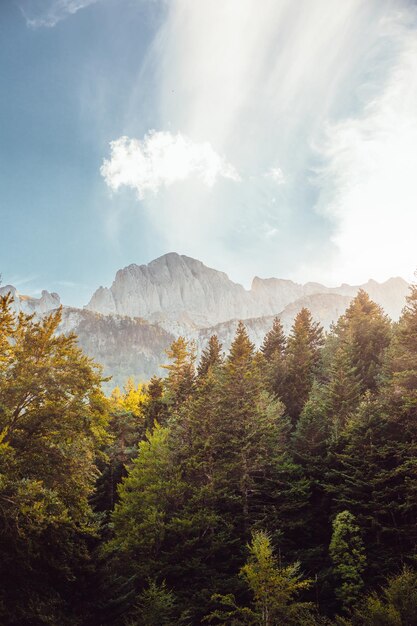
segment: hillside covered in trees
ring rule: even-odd
[[[105,398],[101,369],[83,354],[74,335],[58,335],[60,310],[41,319],[13,312],[9,294],[0,301],[0,624],[7,626],[125,626],[224,625],[295,626],[329,624],[344,626],[414,626],[417,621],[417,285],[413,285],[399,323],[394,324],[363,290],[326,335],[305,307],[299,312],[287,337],[277,318],[257,352],[241,322],[227,355],[214,334],[197,363],[194,345],[180,336],[167,351],[166,375],[138,385],[132,379]]]

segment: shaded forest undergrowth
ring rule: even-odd
[[[213,335],[197,364],[194,347],[181,337],[168,350],[167,376],[137,385],[131,381],[107,398],[101,393],[102,371],[78,349],[75,336],[57,336],[60,311],[40,320],[12,312],[10,297],[0,300],[0,625],[61,625],[90,626],[263,625],[416,626],[417,620],[417,285],[412,286],[401,320],[394,324],[362,290],[326,336],[305,308],[298,314],[287,338],[277,318],[258,352],[249,340],[244,324],[240,322],[228,355]]]

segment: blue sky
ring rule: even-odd
[[[417,16],[415,3],[404,0],[314,0],[211,0],[8,0],[0,4],[0,210],[1,226],[0,269],[3,283],[14,283],[22,293],[36,294],[43,288],[60,293],[64,304],[85,304],[96,287],[110,284],[116,270],[132,262],[143,263],[172,250],[198,258],[248,286],[254,275],[334,282],[362,282],[371,277],[381,280],[396,274],[410,279],[417,265],[417,175]]]

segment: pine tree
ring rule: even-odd
[[[174,341],[166,352],[168,357],[173,362],[163,366],[168,372],[167,378],[164,381],[168,402],[174,411],[178,409],[180,405],[188,399],[193,392],[195,381],[195,346],[186,341],[183,337],[180,337]]]
[[[302,513],[308,499],[308,484],[299,468],[293,461],[289,453],[289,422],[283,415],[284,408],[281,402],[273,397],[265,390],[262,374],[263,358],[255,350],[249,339],[244,325],[240,323],[220,377],[218,410],[220,419],[216,421],[216,437],[218,449],[219,482],[216,488],[225,494],[222,510],[227,512],[233,522],[236,534],[243,541],[248,539],[249,529],[255,524],[261,524],[270,530],[286,549],[293,548],[301,525]]]
[[[417,510],[415,495],[417,491],[417,452],[416,439],[402,424],[403,415],[395,413],[385,399],[376,399],[368,394],[350,420],[342,440],[334,454],[334,461],[326,476],[327,486],[338,509],[347,508],[356,516],[363,531],[367,549],[368,573],[370,580],[379,581],[400,565],[414,553],[417,542],[417,533],[415,525]]]
[[[417,284],[411,286],[406,305],[394,333],[392,345],[388,355],[387,372],[388,382],[386,392],[397,411],[403,413],[403,423],[405,418],[409,427],[417,418]]]
[[[168,590],[165,582],[159,585],[154,581],[151,580],[148,585],[139,595],[135,606],[127,619],[127,626],[177,626],[179,623],[176,599],[172,591]]]
[[[334,567],[334,571],[338,584],[336,591],[336,595],[340,601],[344,610],[348,610],[357,603],[364,586],[362,575],[365,569],[366,563],[365,553],[359,527],[356,522],[355,517],[348,511],[346,510],[339,513],[335,518],[333,522],[333,533],[329,548]]]
[[[268,534],[262,531],[255,531],[252,536],[252,541],[248,546],[249,558],[240,571],[240,575],[250,591],[253,599],[251,606],[239,606],[232,594],[224,596],[217,594],[212,599],[223,607],[214,611],[208,616],[207,621],[223,626],[231,624],[239,625],[250,624],[257,626],[274,626],[278,624],[284,624],[288,626],[300,626],[315,623],[312,604],[298,601],[299,594],[311,585],[311,581],[302,579],[299,572],[300,567],[298,563],[282,566],[275,557]]]
[[[173,452],[170,445],[168,428],[156,425],[153,431],[149,433],[147,439],[139,443],[138,454],[128,469],[127,475],[119,485],[119,500],[112,514],[112,521],[114,529],[114,536],[105,547],[106,553],[112,555],[118,565],[117,570],[123,572],[126,576],[135,575],[139,583],[145,586],[147,579],[157,577],[164,566],[163,548],[170,533],[170,515],[179,509],[184,497],[184,486],[181,480],[181,471],[172,461]]]
[[[389,318],[385,315],[381,307],[374,303],[365,291],[360,290],[342,317],[338,321],[335,327],[334,332],[339,344],[349,359],[351,367],[355,369],[355,374],[358,378],[362,393],[368,390],[375,391],[379,383],[385,352],[390,343],[391,335],[391,326]]]
[[[273,324],[271,330],[266,335],[260,349],[266,360],[271,361],[278,353],[281,357],[284,353],[286,344],[286,339],[282,325],[279,317],[274,317]]]
[[[367,596],[365,599],[355,611],[348,623],[351,626],[411,626],[417,623],[417,573],[408,567],[404,567],[400,574],[390,577],[381,592],[374,592]]]
[[[168,418],[169,410],[168,400],[164,395],[164,384],[162,379],[154,375],[146,386],[146,393],[142,408],[145,426],[145,430],[150,430],[154,427],[155,423],[164,426]]]
[[[285,378],[281,397],[294,424],[295,424],[310,393],[319,364],[320,352],[323,342],[323,331],[319,324],[314,322],[308,309],[302,308],[295,318],[288,340],[285,355]]]
[[[259,360],[255,356],[255,347],[250,341],[243,323],[239,322],[224,368],[221,390],[220,409],[225,419],[219,431],[222,441],[226,477],[232,480],[235,493],[231,492],[232,498],[238,497],[241,510],[236,512],[236,519],[242,523],[241,532],[247,532],[250,526],[250,507],[256,493],[256,478],[264,465],[269,463],[265,453],[270,447],[275,436],[277,440],[277,451],[280,447],[278,442],[281,435],[279,426],[283,408],[278,403],[272,404],[263,389]]]
[[[221,365],[222,361],[222,345],[219,341],[217,335],[212,335],[209,340],[207,347],[203,350],[199,364],[197,370],[197,374],[200,379],[205,376],[206,376],[210,368],[212,368]]]
[[[331,437],[336,441],[338,440],[345,427],[349,417],[357,408],[360,400],[361,385],[357,374],[356,368],[352,366],[351,361],[346,351],[341,347],[336,347],[330,367],[328,375],[329,379],[324,388],[325,409],[331,428]]]
[[[261,353],[264,357],[265,361],[263,365],[263,375],[265,380],[265,384],[267,388],[275,397],[280,398],[284,395],[285,385],[285,358],[286,338],[284,334],[282,324],[277,316],[274,320],[272,329],[267,334],[261,347]]]
[[[319,574],[320,582],[324,584],[323,591],[324,599],[328,604],[328,583],[326,573],[328,566],[328,549],[331,533],[330,521],[331,505],[331,498],[326,488],[326,478],[331,461],[329,453],[329,443],[331,435],[332,423],[329,417],[325,386],[314,381],[309,398],[304,407],[297,424],[292,440],[292,448],[294,460],[302,469],[303,474],[308,485],[308,492],[309,497],[302,512],[300,527],[298,531],[298,551],[296,555],[309,570]]]

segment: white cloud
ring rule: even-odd
[[[148,191],[155,193],[162,187],[168,187],[177,182],[182,181],[195,177],[210,187],[221,177],[237,181],[239,177],[234,167],[217,154],[208,142],[196,143],[180,133],[149,131],[142,140],[121,137],[110,143],[111,149],[110,159],[105,159],[100,171],[108,186],[113,190],[118,190],[122,185],[135,189],[142,200]]]
[[[265,177],[270,179],[274,181],[277,185],[280,185],[285,184],[285,177],[283,172],[281,168],[277,167],[272,167],[265,173]]]
[[[57,23],[71,15],[75,14],[80,10],[101,0],[21,0],[19,6],[28,26],[32,28],[49,27],[54,27]]]
[[[326,142],[322,149],[325,165],[317,180],[321,188],[317,210],[331,218],[335,224],[332,239],[337,251],[329,264],[329,276],[347,276],[359,282],[369,278],[384,279],[391,275],[400,274],[410,278],[417,264],[417,33],[405,26],[395,30],[394,36],[401,42],[400,51],[381,92],[370,101],[362,115],[328,126]]]
[[[160,128],[181,129],[183,138],[193,137],[193,147],[210,140],[208,154],[216,148],[213,181],[229,167],[218,155],[225,154],[234,165],[227,176],[234,179],[238,170],[242,177],[241,185],[216,185],[211,193],[194,179],[204,180],[205,166],[173,157],[168,168],[163,160],[148,153],[147,142],[121,138],[112,144],[112,154],[101,170],[111,188],[129,185],[143,197],[139,214],[165,249],[175,249],[223,268],[236,280],[246,281],[251,274],[284,276],[302,280],[360,281],[371,276],[381,279],[392,273],[407,275],[416,264],[412,234],[415,227],[413,201],[415,176],[409,163],[415,159],[414,119],[417,108],[413,93],[416,27],[416,5],[408,0],[345,0],[339,3],[328,0],[211,0],[170,0],[161,14],[161,22],[144,61],[140,63],[126,99],[125,132],[133,137],[143,118]],[[115,232],[122,210],[114,206],[110,231]],[[148,193],[182,180],[173,193]],[[325,164],[319,176],[315,174],[319,158]],[[167,132],[166,143],[171,146],[173,136]],[[129,207],[132,221],[138,215]]]
[[[265,238],[268,239],[274,238],[275,236],[279,234],[279,229],[278,229],[274,227],[267,227],[267,229],[265,233]]]
[[[392,65],[397,59],[403,44],[392,36],[390,21],[399,22],[414,12],[408,0],[347,0],[340,2],[325,0],[263,0],[261,7],[258,0],[213,0],[209,2],[190,0],[172,0],[167,6],[167,13],[141,71],[141,82],[148,80],[156,91],[155,112],[162,127],[172,124],[197,141],[208,138],[217,151],[228,156],[244,179],[241,185],[205,195],[193,185],[184,185],[172,211],[172,199],[165,194],[159,197],[158,210],[147,211],[152,225],[165,241],[167,246],[201,258],[210,264],[221,263],[234,279],[246,281],[249,274],[290,276],[303,279],[301,271],[313,279],[324,280],[328,273],[329,257],[342,243],[342,233],[348,225],[336,220],[334,211],[323,206],[330,200],[331,176],[323,176],[320,182],[320,198],[316,211],[317,189],[311,184],[312,167],[317,165],[316,149],[323,153],[323,129],[330,125],[334,129],[346,119],[360,120],[370,103],[378,99]],[[285,176],[285,184],[277,185],[276,200],[272,205],[266,178],[253,173],[268,172],[269,164],[278,164]],[[268,247],[259,226],[267,220],[280,230],[271,238],[277,245]],[[352,281],[356,273],[347,265],[339,263],[337,280]],[[398,271],[406,272],[406,262],[404,258]],[[274,184],[283,181],[277,170]],[[365,270],[374,274],[375,264]],[[362,133],[360,141],[366,144],[367,138]]]

